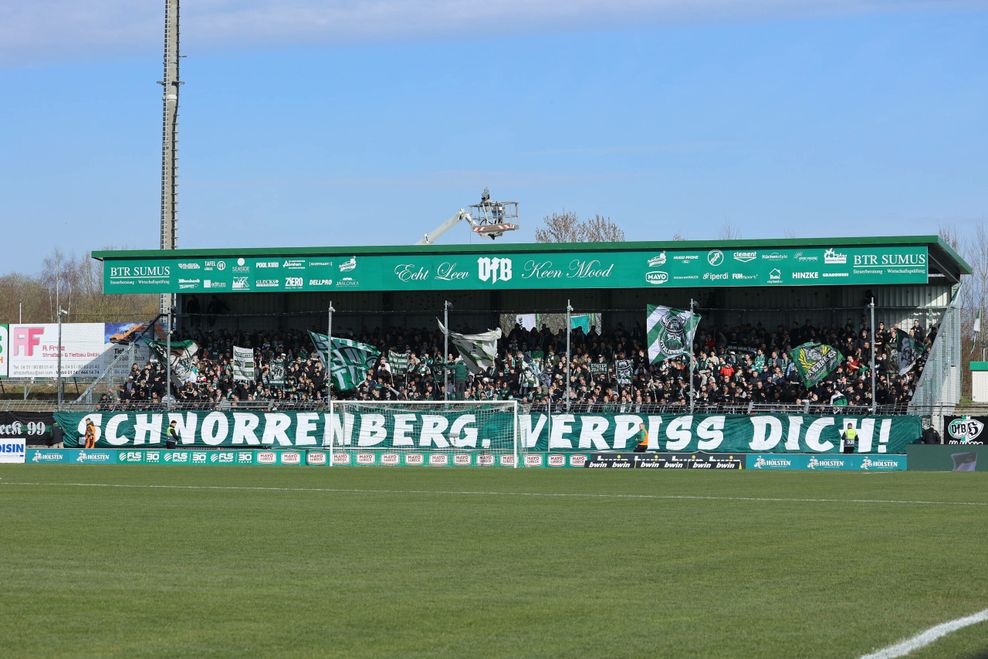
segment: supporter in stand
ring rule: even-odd
[[[695,337],[695,402],[699,407],[796,404],[870,406],[870,365],[871,337],[868,328],[855,328],[851,323],[839,328],[816,328],[807,321],[787,329],[780,324],[774,329],[748,324],[727,328],[700,327]],[[564,405],[566,387],[565,334],[515,327],[499,343],[499,358],[489,373],[467,374],[462,360],[451,354],[449,362],[443,360],[443,334],[424,330],[380,330],[351,338],[376,346],[383,357],[354,391],[334,391],[335,398],[379,400],[442,400],[445,364],[449,363],[451,398],[473,400],[515,398],[534,405]],[[194,380],[173,383],[176,400],[227,409],[241,402],[263,402],[272,407],[317,402],[326,396],[325,370],[305,331],[235,332],[195,327],[188,337],[200,346],[195,358]],[[657,364],[649,364],[644,331],[618,328],[602,334],[574,330],[571,336],[570,390],[572,411],[589,411],[600,405],[618,405],[629,410],[651,405],[688,407],[690,370],[687,358],[673,358]],[[909,402],[924,364],[922,359],[908,373],[898,373],[893,332],[881,325],[874,340],[878,405]],[[836,371],[814,388],[806,390],[787,352],[806,340],[836,346],[846,358]],[[162,366],[154,360],[142,366],[135,363],[115,399],[100,401],[105,408],[119,402],[158,406],[165,394],[166,380]],[[233,378],[232,346],[254,347],[255,367],[253,378],[242,382]],[[385,361],[390,351],[408,354],[407,367],[399,369]],[[617,364],[631,363],[631,384],[618,382]],[[930,346],[935,335],[914,327],[911,334]],[[284,378],[274,377],[273,366],[283,366]]]

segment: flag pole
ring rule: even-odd
[[[63,311],[60,305],[60,272],[56,281],[56,302],[58,322],[58,335],[57,339],[58,343],[57,368],[56,386],[57,390],[57,409],[61,412],[63,400],[62,365],[62,356],[63,352],[62,337],[62,325]]]
[[[449,346],[448,348],[449,332],[448,311],[450,304],[448,300],[444,300],[444,326],[445,330],[444,335],[444,352],[442,359],[444,377],[443,400],[448,402],[448,381],[449,377],[448,364]]]
[[[871,343],[870,368],[871,390],[871,412],[873,416],[877,410],[875,357],[876,343],[875,304],[874,297],[871,297],[869,306],[870,310]]]
[[[690,413],[693,414],[695,409],[695,399],[694,378],[695,362],[692,336],[689,341],[689,386],[690,408]],[[692,327],[694,316],[694,301],[691,297],[690,302],[690,326]]]
[[[166,409],[171,409],[171,360],[172,356],[171,347],[172,321],[173,307],[169,306],[167,315],[165,364],[166,368],[166,396],[165,403]]]
[[[571,348],[571,314],[573,310],[570,299],[567,300],[566,315],[566,379],[564,389],[566,412],[570,413],[570,400]]]
[[[332,352],[332,328],[333,314],[335,309],[331,300],[327,312],[327,345],[325,366],[326,370],[326,395],[327,407],[331,406],[332,398],[331,392],[332,378],[331,366]]]

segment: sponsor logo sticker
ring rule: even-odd
[[[381,464],[391,466],[398,465],[400,460],[400,456],[396,453],[386,453],[381,455]]]
[[[449,456],[446,454],[442,454],[434,453],[429,455],[429,465],[447,465]]]
[[[661,271],[650,271],[645,274],[645,281],[652,285],[661,285],[667,283],[669,276],[667,272]]]
[[[667,256],[664,250],[657,255],[647,260],[647,265],[651,268],[664,265],[667,260]]]
[[[454,457],[454,465],[461,466],[469,466],[471,463],[471,456],[468,454],[455,454]]]
[[[512,261],[510,258],[488,257],[481,257],[477,259],[478,269],[478,277],[480,281],[487,282],[494,284],[500,281],[510,281],[513,275],[512,270]]]
[[[757,258],[757,251],[735,251],[732,256],[734,260],[743,263],[747,263],[752,261]]]
[[[838,252],[833,248],[827,248],[824,253],[824,263],[828,265],[845,265],[847,262],[847,254]]]
[[[375,464],[375,455],[372,453],[358,453],[356,461],[358,465],[370,465]]]
[[[277,456],[275,452],[269,451],[263,451],[257,454],[257,463],[262,464],[275,464],[277,460]]]
[[[405,465],[420,465],[424,464],[424,456],[421,454],[413,453],[411,454],[406,454],[405,459]]]

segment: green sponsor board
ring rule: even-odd
[[[861,247],[713,250],[653,250],[460,254],[417,254],[283,258],[269,257],[108,259],[104,271],[105,293],[235,293],[289,291],[397,291],[607,288],[644,288],[847,285],[928,283],[928,248],[924,246],[871,246]]]
[[[823,471],[900,471],[907,469],[907,457],[903,455],[873,454],[848,454],[826,455],[798,454],[747,454],[746,459],[746,468],[756,470],[800,470]]]
[[[26,450],[25,463],[30,464],[118,464],[121,451],[115,450],[89,449],[30,449]]]
[[[139,449],[86,450],[81,449],[27,449],[27,464],[114,464],[137,465],[212,466],[304,466],[325,467],[330,465],[330,452],[321,450],[275,450],[253,449],[249,450]],[[400,452],[387,449],[370,449],[366,450],[336,450],[333,455],[334,467],[359,466],[474,467],[514,467],[514,455],[477,452],[412,451]],[[579,453],[528,453],[518,464],[525,467],[584,468],[592,456]]]
[[[489,451],[493,454],[514,453],[512,425],[514,416],[509,412],[410,412],[406,409],[388,413],[364,412],[331,415],[317,412],[130,412],[56,413],[56,422],[64,429],[65,446],[78,446],[83,435],[86,418],[94,421],[98,447],[149,448],[164,446],[163,432],[174,419],[180,447],[279,448],[320,448],[332,444],[346,449],[446,450]],[[866,453],[902,453],[907,445],[921,438],[921,419],[913,416],[877,417],[776,415],[686,415],[588,414],[522,415],[518,415],[519,448],[524,451],[627,451],[633,446],[641,422],[649,429],[649,449],[675,452],[836,453],[840,451],[840,430],[848,424],[857,429],[859,451]]]
[[[988,446],[978,445],[925,445],[919,444],[906,447],[910,470],[931,471],[953,471],[957,472],[988,471]]]

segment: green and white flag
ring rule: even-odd
[[[252,348],[245,348],[234,345],[232,357],[232,365],[233,379],[236,381],[243,381],[248,382],[254,380],[254,352]]]
[[[380,355],[380,351],[374,346],[346,339],[333,337],[332,342],[332,348],[330,373],[339,391],[348,391],[357,387],[365,378],[370,369],[375,366]],[[329,336],[310,331],[309,335],[325,367]]]
[[[909,371],[915,364],[918,359],[924,354],[925,350],[924,345],[908,333],[900,329],[896,329],[896,340],[898,356],[898,367],[899,375],[903,375]]]
[[[285,387],[286,373],[286,365],[284,359],[279,358],[271,360],[268,373],[270,386],[281,389]]]
[[[199,347],[194,341],[188,340],[171,342],[171,355],[168,361],[173,376],[176,381],[183,383],[195,383],[198,373],[193,359]],[[148,345],[160,361],[165,361],[165,355],[167,351],[167,344],[163,342],[148,340]]]
[[[806,342],[791,350],[789,354],[806,388],[812,388],[824,379],[838,367],[843,360],[843,355],[835,348],[826,344]]]
[[[484,372],[493,367],[497,352],[497,342],[502,336],[500,328],[482,333],[469,335],[448,331],[441,322],[437,321],[442,332],[448,335],[450,340],[458,350],[468,369],[474,373]]]
[[[392,368],[392,371],[404,374],[408,370],[410,355],[409,351],[402,353],[397,352],[393,350],[389,350],[388,355],[388,362]]]
[[[657,305],[647,305],[646,323],[649,361],[653,364],[674,356],[691,354],[694,335],[701,318],[700,316],[690,312]]]
[[[627,359],[620,359],[615,361],[615,370],[617,383],[622,386],[629,386],[632,384],[633,376],[633,364],[631,360]]]

